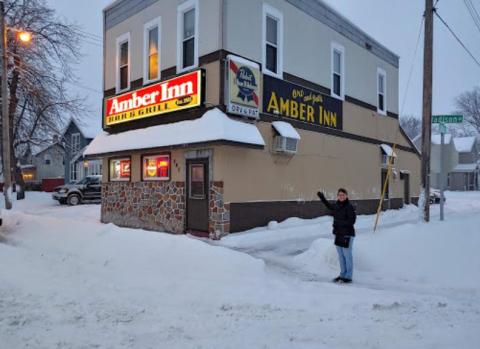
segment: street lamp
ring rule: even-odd
[[[8,97],[7,66],[7,29],[5,23],[5,5],[3,0],[0,3],[0,47],[2,62],[1,67],[1,78],[2,118],[2,168],[4,183],[3,189],[5,200],[5,209],[12,209],[12,204],[10,196],[10,188],[12,184],[11,173],[11,165],[10,158],[11,154],[10,143],[10,128],[8,104],[9,104]],[[14,29],[17,33],[18,37],[23,43],[27,43],[31,41],[31,33],[24,31]]]
[[[26,44],[30,42],[32,38],[32,34],[30,32],[24,31],[18,31],[17,35],[19,40]]]

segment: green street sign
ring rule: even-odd
[[[432,123],[463,123],[463,115],[432,115]]]

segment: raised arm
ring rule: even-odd
[[[317,194],[322,202],[327,208],[328,209],[331,211],[334,209],[332,205],[327,201],[323,193],[322,192],[318,192]]]

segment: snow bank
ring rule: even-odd
[[[476,215],[466,215],[462,218],[457,217],[441,222],[406,224],[393,228],[385,229],[378,233],[359,234],[354,241],[354,259],[356,279],[365,281],[383,279],[387,281],[435,285],[440,287],[453,288],[480,289],[480,254],[476,252],[480,243],[480,218]],[[332,270],[338,270],[338,263],[336,257],[336,252],[331,239],[322,238],[315,241],[307,251],[295,257],[295,262],[301,267],[310,272],[325,276],[332,275]]]

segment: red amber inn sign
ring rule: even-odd
[[[117,124],[172,112],[192,108],[201,105],[203,97],[202,84],[202,70],[197,70],[150,86],[107,99],[105,101],[105,126],[109,126]]]

